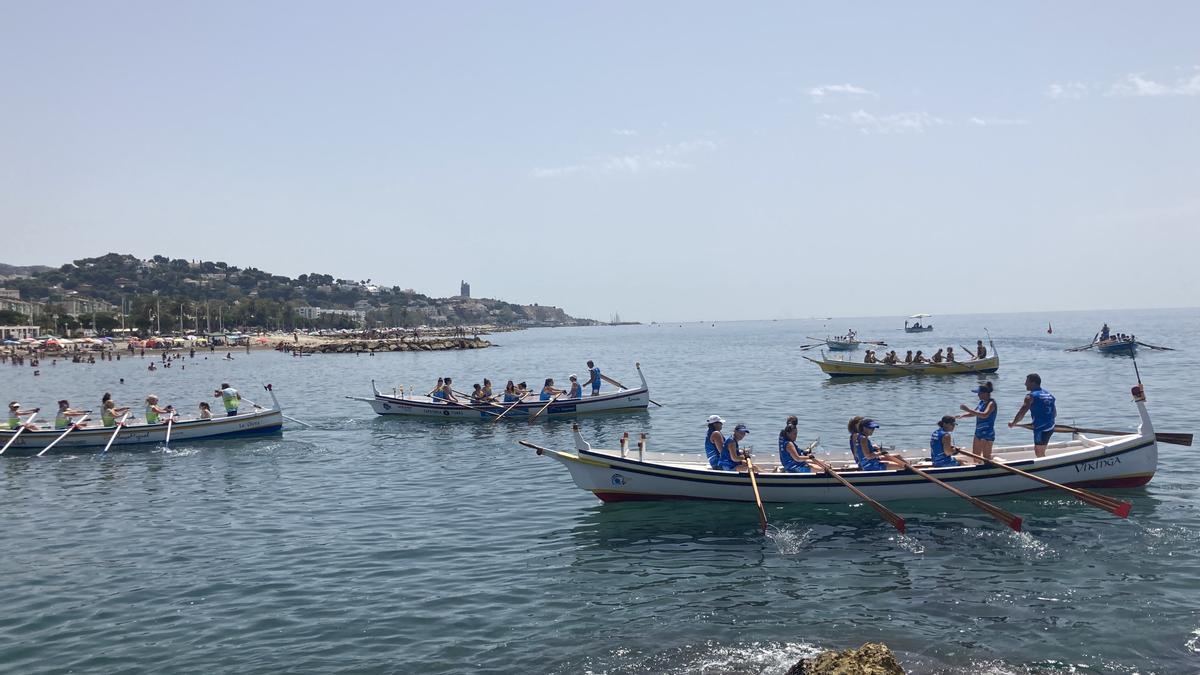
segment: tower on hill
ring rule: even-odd
[[[464,298],[470,298],[470,284],[465,281],[460,281],[460,291],[459,295]]]

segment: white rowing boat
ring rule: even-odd
[[[126,424],[114,438],[116,427],[86,426],[64,435],[65,429],[40,429],[36,431],[27,430],[15,438],[3,456],[36,454],[54,443],[51,454],[73,450],[103,448],[112,440],[112,447],[152,444],[163,444],[169,435],[172,442],[203,440],[250,435],[276,433],[281,430],[283,421],[282,410],[273,390],[268,390],[273,402],[272,408],[252,409],[234,416],[214,417],[210,419],[176,419],[169,430],[166,421],[154,424]],[[18,431],[0,430],[0,446],[12,439]],[[250,405],[243,400],[244,407]]]
[[[574,452],[538,448],[538,454],[548,455],[565,465],[577,485],[605,502],[688,499],[753,502],[755,498],[749,477],[743,473],[710,469],[701,453],[646,453],[637,459],[619,450],[596,449],[583,439],[576,426]],[[1153,427],[1143,399],[1134,399],[1142,422],[1134,433],[1106,435],[1073,434],[1070,439],[1050,444],[1045,457],[1036,458],[1032,445],[995,448],[993,456],[1001,462],[1055,482],[1078,487],[1128,488],[1147,484],[1156,471],[1158,451]],[[765,455],[754,462],[764,471],[757,475],[757,486],[764,502],[855,503],[863,501],[834,478],[823,474],[773,473],[778,461]],[[822,458],[836,467],[850,467],[837,473],[868,496],[879,501],[940,499],[951,495],[947,490],[908,470],[858,471],[847,457]],[[926,472],[974,497],[1025,492],[1044,488],[1030,479],[990,465],[933,468],[917,461],[930,453],[927,449],[900,453]]]
[[[619,388],[615,391],[591,397],[586,391],[582,398],[567,398],[562,396],[552,403],[534,394],[528,395],[520,402],[473,403],[469,400],[461,398],[455,403],[423,395],[383,394],[372,381],[373,397],[346,396],[346,398],[369,403],[377,414],[461,421],[491,421],[503,416],[504,419],[528,419],[532,417],[560,417],[602,413],[628,412],[646,410],[650,401],[647,382],[638,364],[637,372],[642,386],[631,389]]]

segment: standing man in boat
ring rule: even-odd
[[[1023,418],[1027,411],[1032,415],[1034,439],[1034,448],[1036,457],[1044,457],[1050,438],[1054,431],[1056,418],[1056,404],[1055,397],[1049,392],[1042,388],[1040,375],[1032,373],[1026,377],[1025,385],[1029,394],[1025,397],[1024,402],[1009,426],[1011,428],[1017,425]]]
[[[1099,341],[1107,341],[1110,336],[1110,329],[1106,321],[1101,328]]]
[[[223,405],[226,411],[227,416],[231,417],[237,415],[241,397],[239,392],[227,383],[222,383],[219,389],[214,391],[213,397],[222,399]]]
[[[589,371],[589,379],[583,386],[591,386],[592,391],[591,396],[598,396],[600,392],[601,382],[601,372],[599,368],[595,366],[593,360],[588,360],[586,364]]]
[[[980,386],[971,390],[978,395],[979,400],[977,406],[973,409],[965,404],[959,405],[962,412],[958,418],[975,417],[976,423],[973,441],[972,452],[990,460],[995,437],[994,425],[998,410],[998,406],[992,398],[993,384],[989,381],[984,381]]]

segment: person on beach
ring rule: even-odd
[[[996,402],[992,399],[993,385],[991,381],[985,381],[971,391],[978,395],[979,400],[974,410],[965,404],[959,405],[962,412],[958,418],[975,417],[976,424],[971,451],[990,460],[995,437],[994,425],[998,410]]]
[[[1044,457],[1051,437],[1055,429],[1056,411],[1056,401],[1054,395],[1042,388],[1040,375],[1032,373],[1026,377],[1025,385],[1028,392],[1022,406],[1008,426],[1013,429],[1021,420],[1027,412],[1031,412],[1033,423],[1035,457]]]
[[[238,415],[238,409],[241,399],[241,394],[227,383],[222,383],[219,389],[214,391],[214,398],[221,398],[226,411],[226,415],[230,417]]]
[[[11,401],[8,407],[8,430],[16,430],[23,427],[27,430],[34,431],[38,430],[36,424],[29,422],[23,422],[19,417],[23,415],[31,415],[40,412],[40,408],[35,408],[27,410],[21,410],[19,401]]]
[[[170,408],[163,408],[158,406],[159,398],[153,394],[146,397],[145,402],[145,420],[146,424],[156,424],[160,423],[160,416],[170,412]]]
[[[848,424],[848,430],[850,434],[850,449],[860,471],[874,471],[885,470],[890,467],[895,468],[904,468],[903,462],[888,455],[882,446],[874,445],[869,439],[880,425],[872,419],[856,416]]]
[[[712,415],[707,418],[707,430],[705,444],[705,450],[707,459],[711,469],[718,469],[719,467],[722,449],[725,444],[726,438],[721,432],[724,422],[722,418],[717,415]]]
[[[211,407],[207,402],[201,401],[199,404],[199,419],[206,420],[211,420],[213,416],[212,415]]]
[[[735,426],[734,433],[725,439],[718,465],[718,470],[729,471],[748,472],[749,466],[740,447],[740,442],[750,431],[746,425],[740,423]],[[756,465],[753,469],[756,474],[759,470]]]
[[[784,472],[793,473],[812,473],[812,469],[809,465],[807,459],[808,452],[799,450],[796,442],[798,431],[796,424],[789,422],[780,433],[779,441],[780,463]]]
[[[565,393],[565,390],[558,389],[554,387],[554,382],[552,378],[547,378],[541,391],[540,394],[539,400],[544,401],[550,400],[553,396]]]
[[[951,435],[956,425],[956,417],[944,414],[930,438],[931,458],[934,467],[949,467],[958,466],[963,463],[951,456],[957,454],[960,449],[953,445]]]
[[[567,394],[567,398],[572,399],[581,399],[583,396],[583,390],[577,379],[577,375],[573,374],[569,376],[570,386]]]
[[[595,366],[593,360],[588,360],[586,364],[589,371],[589,379],[583,386],[591,386],[591,395],[595,396],[599,395],[601,386],[601,373],[600,368]]]
[[[55,430],[64,430],[69,427],[80,428],[87,425],[84,422],[74,423],[71,418],[82,417],[86,415],[91,411],[74,410],[70,406],[69,401],[65,399],[58,401],[58,410],[55,417],[54,426]]]

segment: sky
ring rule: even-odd
[[[1192,2],[835,3],[573,2],[438,3],[398,2],[27,2],[0,0],[0,263],[54,265],[111,252],[211,260],[293,276],[314,271],[449,297],[465,278],[476,296],[559,306],[576,316],[666,321],[1197,306],[1200,283],[1200,4]]]

